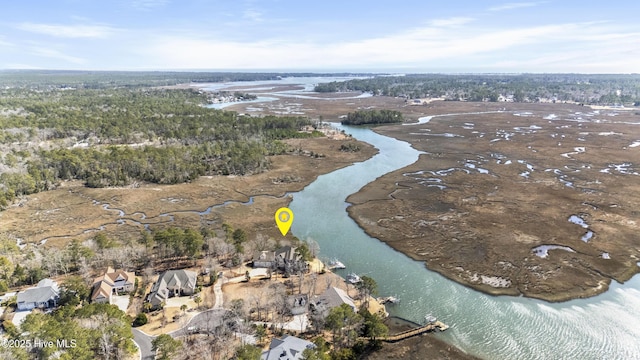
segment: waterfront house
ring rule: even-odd
[[[294,336],[285,335],[280,339],[274,338],[271,342],[268,350],[262,353],[261,360],[298,360],[302,359],[303,350],[316,348],[314,344],[306,340],[298,338]]]
[[[29,288],[22,291],[17,294],[17,309],[20,311],[31,310],[35,308],[46,309],[51,308],[56,306],[59,299],[59,288],[56,282],[51,279],[43,279],[38,283],[36,287]]]
[[[187,270],[168,270],[161,274],[152,289],[147,299],[153,309],[157,309],[171,297],[184,296],[192,295],[195,291],[197,275],[195,272]]]
[[[274,251],[260,251],[255,253],[253,259],[253,268],[268,268],[277,269],[289,274],[298,272],[299,271],[307,271],[308,265],[299,252],[296,247],[288,246],[284,246]]]
[[[296,247],[289,246],[285,246],[275,251],[275,259],[276,267],[280,270],[287,274],[296,273],[300,271],[306,272],[308,269],[308,265]]]
[[[322,313],[326,316],[332,308],[337,307],[343,304],[347,304],[357,313],[357,309],[354,300],[343,290],[339,288],[334,287],[330,287],[320,295],[314,297],[310,305],[311,309],[316,313]]]
[[[132,272],[127,272],[123,270],[119,270],[115,271],[112,267],[108,267],[105,274],[95,279],[93,285],[93,289],[91,297],[91,302],[104,303],[111,303],[111,299],[113,294],[127,293],[133,291],[135,286],[135,274]]]

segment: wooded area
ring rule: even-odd
[[[377,76],[369,78],[319,84],[314,91],[322,92],[363,91],[377,95],[412,98],[439,97],[454,101],[500,101],[500,95],[515,102],[562,101],[573,101],[578,103],[604,105],[624,104],[636,106],[640,105],[640,75],[558,74],[521,74],[517,75],[501,74],[463,74],[459,75],[439,74],[410,74],[403,76]]]
[[[136,86],[118,86],[125,81],[116,77],[105,85],[71,89],[64,87],[52,87],[40,91],[41,85],[15,87],[7,86],[0,91],[0,146],[4,171],[0,176],[0,206],[5,207],[18,196],[55,188],[63,180],[79,179],[89,187],[123,186],[135,181],[168,184],[187,182],[203,175],[243,175],[262,172],[270,167],[266,156],[284,153],[287,149],[280,139],[318,136],[318,133],[301,132],[302,127],[313,125],[308,119],[297,117],[253,117],[204,107],[208,96],[195,89],[161,89],[138,86],[140,79],[135,76],[128,81]],[[89,85],[108,75],[89,75],[85,80]],[[142,79],[153,80],[151,75],[139,75]],[[30,74],[24,82],[35,79],[35,74]],[[11,84],[19,81],[1,78]],[[61,72],[60,82],[68,76]]]
[[[342,125],[353,125],[376,124],[402,123],[403,119],[402,113],[398,111],[383,109],[381,110],[373,109],[371,110],[359,110],[352,113],[348,113],[346,119],[342,120]]]

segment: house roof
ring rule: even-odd
[[[288,246],[283,246],[276,251],[275,254],[276,257],[279,257],[285,260],[296,260],[299,256],[300,255],[296,252],[297,248],[296,247]]]
[[[98,283],[100,285],[94,286],[94,288],[91,296],[91,300],[93,301],[100,297],[109,298],[113,290],[112,286],[106,282],[103,281]]]
[[[330,287],[322,294],[318,297],[318,301],[326,305],[330,308],[337,307],[344,303],[347,304],[355,310],[356,308],[355,304],[352,298],[343,290],[339,288],[334,287]]]
[[[123,280],[128,283],[132,283],[132,285],[135,281],[135,274],[132,272],[127,272],[123,270],[117,270],[119,271],[114,271],[106,273],[105,275],[105,279],[109,279],[114,283],[119,280]]]
[[[154,304],[158,304],[167,299],[168,293],[168,289],[190,289],[191,291],[195,290],[197,275],[195,272],[187,270],[168,270],[161,274],[154,285],[150,294],[148,300]]]
[[[308,341],[292,336],[286,335],[279,339],[274,338],[271,343],[268,350],[262,353],[261,360],[298,360],[302,358],[302,354],[305,349],[310,349],[315,348],[314,344]]]
[[[59,290],[58,286],[56,282],[50,279],[42,279],[36,287],[29,288],[22,291],[17,294],[17,303],[43,303],[56,298],[59,296]]]
[[[103,276],[97,277],[94,281],[94,287],[99,282],[104,281],[108,283],[113,287],[118,280],[126,282],[124,283],[129,283],[133,284],[135,281],[135,274],[132,272],[127,272],[123,270],[119,270],[115,271],[112,267],[108,267],[106,272]]]
[[[99,297],[109,297],[115,286],[116,282],[120,280],[130,284],[134,284],[135,280],[135,274],[132,272],[127,272],[123,270],[119,270],[115,271],[112,267],[108,267],[105,274],[95,279],[93,285],[93,291],[91,297],[92,302]]]

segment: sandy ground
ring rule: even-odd
[[[636,264],[640,258],[640,243],[637,236],[640,218],[636,205],[640,202],[640,151],[638,129],[640,116],[632,112],[596,111],[587,107],[561,104],[507,104],[435,102],[426,107],[412,106],[411,111],[421,107],[428,114],[469,113],[464,115],[436,117],[424,125],[379,127],[375,131],[410,142],[414,148],[426,152],[416,163],[380,178],[347,199],[356,205],[348,209],[349,213],[367,232],[453,280],[491,294],[523,295],[553,301],[592,296],[605,291],[611,280],[626,281],[640,269]],[[562,246],[560,250],[549,250],[545,258],[542,245]]]

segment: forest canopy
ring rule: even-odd
[[[346,118],[341,123],[344,125],[353,125],[376,124],[402,123],[403,119],[402,113],[398,111],[382,109],[384,110],[371,109],[373,110],[359,110],[352,113],[348,113]]]

